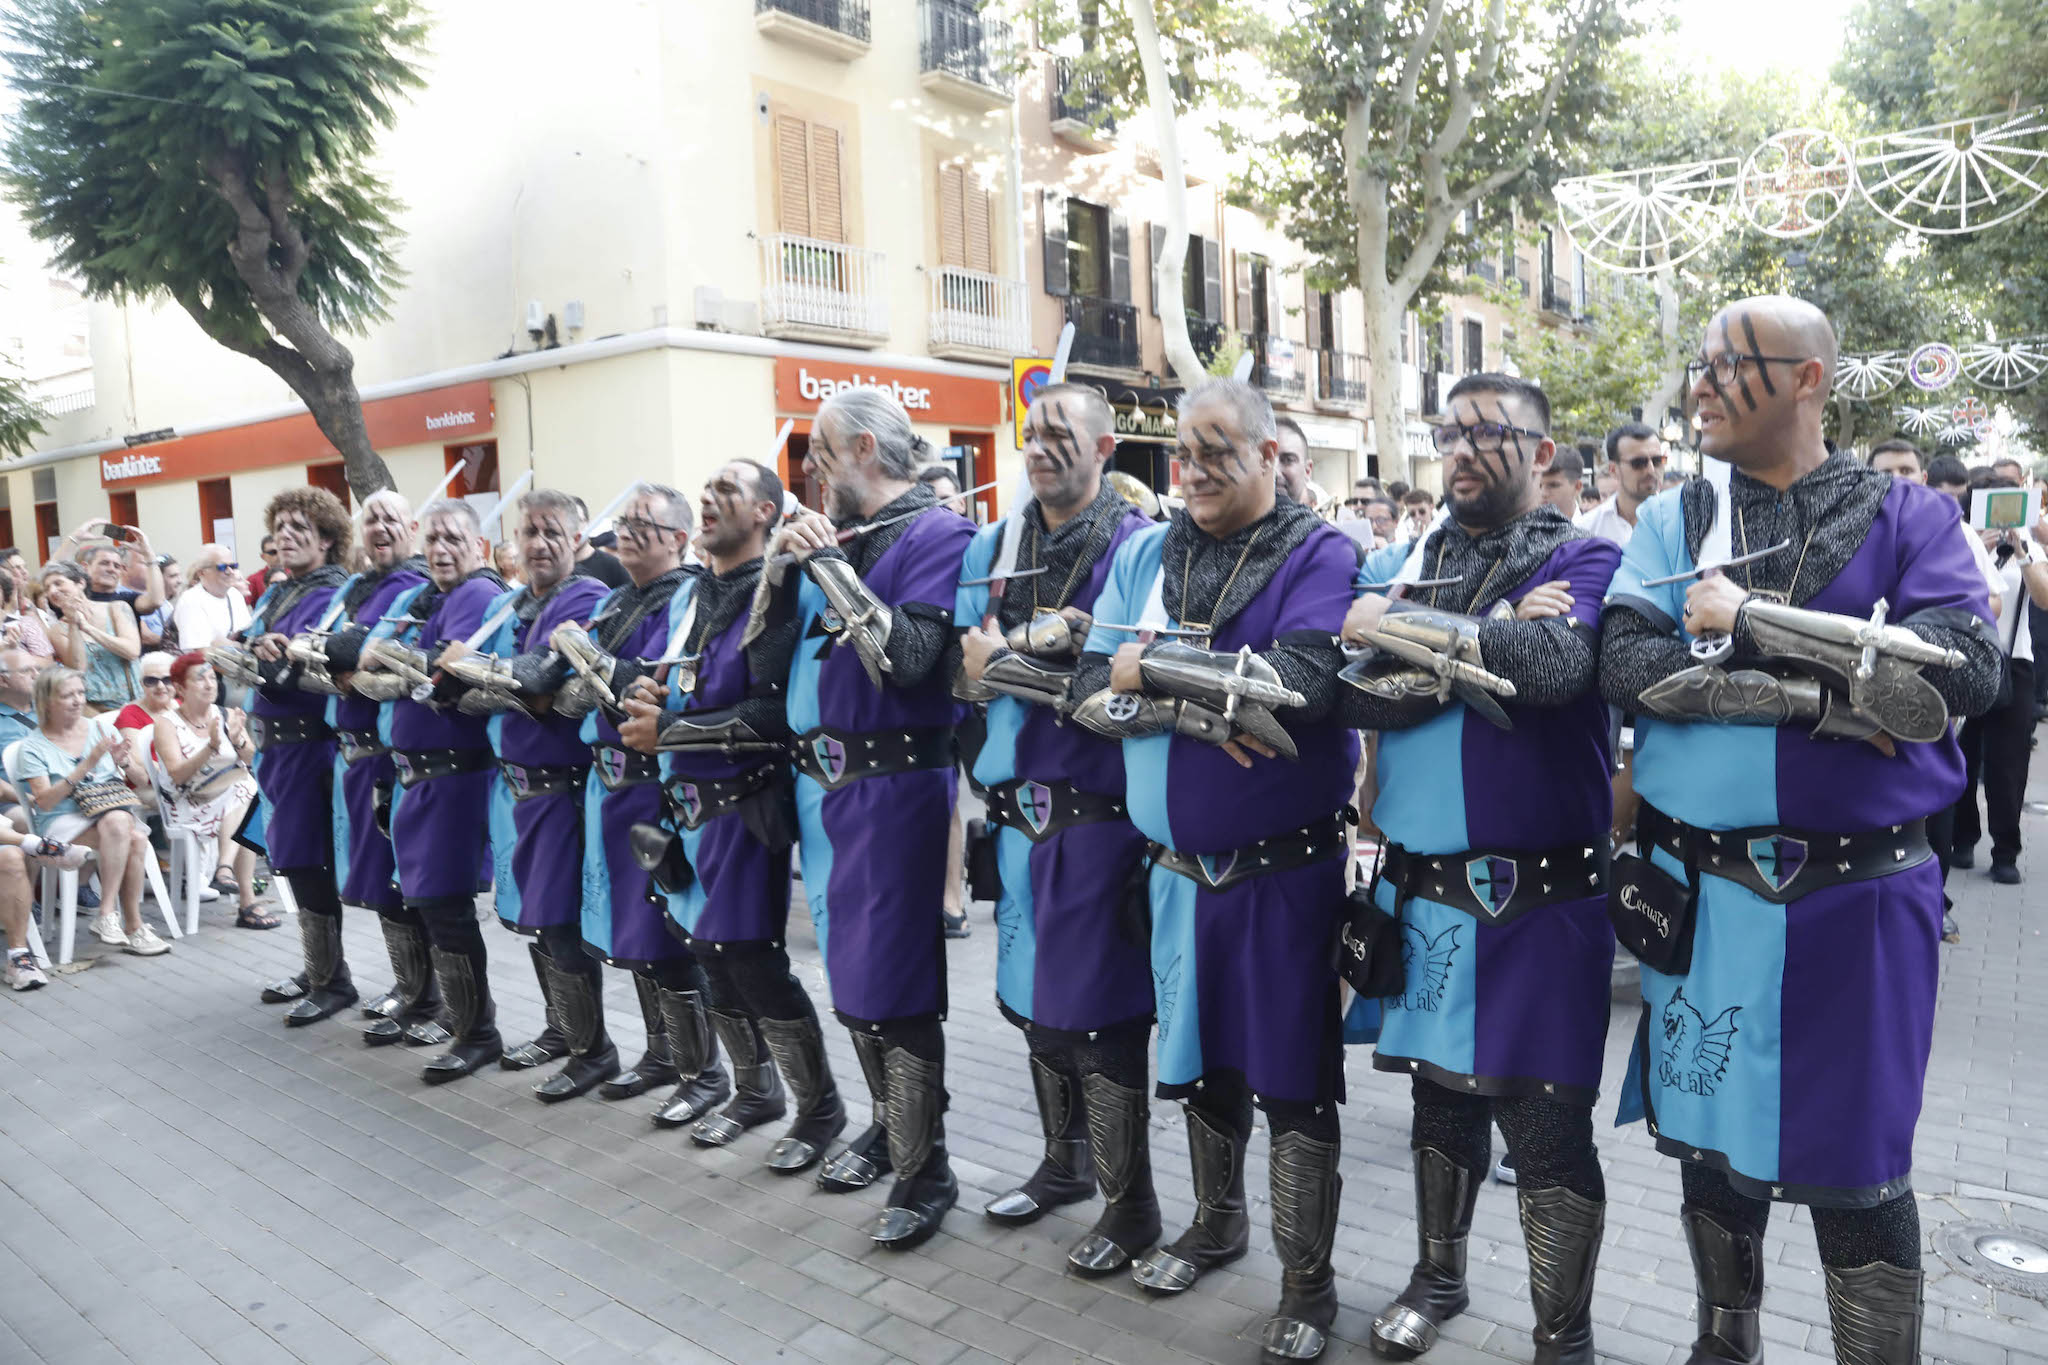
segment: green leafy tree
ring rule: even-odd
[[[1589,335],[1576,337],[1569,329],[1541,327],[1519,331],[1507,350],[1509,358],[1523,375],[1539,385],[1551,401],[1553,433],[1561,446],[1573,441],[1597,441],[1632,410],[1640,407],[1655,387],[1662,368],[1664,347],[1654,313],[1649,309],[1603,309]],[[1643,413],[1653,425],[1661,423],[1662,411]]]
[[[34,437],[44,429],[41,412],[30,398],[19,376],[4,358],[0,356],[0,454],[12,455],[27,452]]]
[[[391,475],[369,443],[349,349],[336,337],[383,318],[395,279],[396,204],[368,162],[377,137],[396,117],[399,98],[421,81],[412,59],[426,36],[416,0],[18,0],[5,29],[19,108],[0,154],[0,177],[37,238],[52,245],[56,263],[98,297],[175,301],[215,341],[273,370],[299,396],[342,457],[357,496],[391,486]]]

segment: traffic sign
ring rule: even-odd
[[[1013,359],[1012,403],[1016,445],[1020,450],[1024,442],[1024,429],[1029,406],[1039,391],[1051,382],[1052,358],[1023,357]]]

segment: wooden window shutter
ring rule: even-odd
[[[966,264],[969,269],[993,274],[995,270],[993,239],[993,191],[977,177],[967,176],[964,182]]]
[[[1109,284],[1110,296],[1113,300],[1128,303],[1132,297],[1130,224],[1126,217],[1111,211],[1108,215],[1109,239]]]
[[[1280,274],[1277,264],[1269,261],[1266,266],[1265,275],[1267,306],[1267,331],[1274,336],[1286,336],[1285,318],[1280,287]]]
[[[1236,321],[1238,330],[1249,332],[1254,324],[1253,263],[1251,254],[1243,251],[1236,251],[1234,260]]]
[[[775,120],[776,203],[775,220],[777,231],[805,236],[812,235],[810,172],[810,126],[806,120],[789,113],[777,113]]]
[[[839,130],[828,125],[813,123],[811,127],[811,172],[813,237],[832,242],[846,242],[841,159],[843,140]]]
[[[1204,283],[1203,300],[1203,316],[1205,320],[1220,324],[1223,320],[1222,249],[1220,242],[1214,239],[1199,238]]]
[[[1321,312],[1323,297],[1319,291],[1305,284],[1304,293],[1305,342],[1310,349],[1319,350],[1324,348],[1321,325],[1322,317]]]
[[[966,267],[968,237],[966,219],[967,172],[961,165],[942,166],[939,171],[939,253],[941,266]]]
[[[1042,235],[1044,290],[1049,295],[1066,298],[1071,292],[1067,247],[1066,196],[1058,189],[1045,189],[1042,194]]]
[[[1164,250],[1167,229],[1159,223],[1151,223],[1149,227],[1150,254],[1148,260],[1148,278],[1150,285],[1148,291],[1152,315],[1160,316],[1159,262]]]

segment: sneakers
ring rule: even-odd
[[[220,900],[221,892],[215,887],[208,885],[201,888],[198,894],[198,899],[203,903],[210,903]]]
[[[2022,877],[2015,863],[2006,862],[1994,862],[1990,869],[1990,878],[1995,883],[2003,885],[2021,885]]]
[[[1518,1179],[1511,1154],[1502,1156],[1495,1164],[1492,1173],[1493,1179],[1498,1183],[1510,1186],[1517,1185]]]
[[[125,936],[125,947],[129,953],[140,956],[150,956],[159,955],[170,951],[170,945],[157,935],[146,923],[133,934]]]
[[[8,985],[15,991],[27,991],[39,988],[48,984],[46,976],[35,961],[31,952],[25,949],[9,953],[7,976]]]
[[[127,944],[129,937],[123,925],[119,912],[109,909],[94,918],[91,923],[92,932],[105,944],[116,946],[123,946]]]

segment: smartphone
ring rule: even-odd
[[[2002,488],[1982,488],[1971,491],[1970,525],[1980,529],[2012,530],[2029,528],[2039,520],[2041,515],[2041,494],[2039,490]]]

